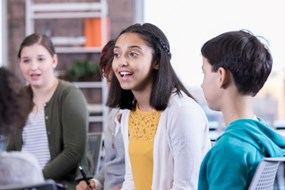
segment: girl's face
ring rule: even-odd
[[[146,43],[140,36],[139,34],[133,33],[124,33],[117,39],[114,50],[114,57],[112,65],[115,74],[122,88],[126,90],[138,91],[142,91],[147,88],[151,88],[153,79],[153,69],[158,69],[158,65],[153,62],[153,49],[149,46]]]
[[[31,86],[36,87],[43,87],[49,83],[50,82],[51,82],[54,76],[53,71],[57,64],[57,57],[56,55],[52,56],[51,55],[47,50],[46,48],[41,45],[37,44],[35,44],[31,46],[27,46],[22,49],[21,54],[19,61],[20,68],[23,75],[27,82],[29,82]]]
[[[203,90],[205,98],[207,102],[209,108],[215,110],[219,111],[218,101],[220,96],[218,92],[219,92],[219,76],[217,72],[212,71],[212,66],[208,61],[207,59],[203,57],[203,61],[202,70],[204,75],[202,84],[201,86]]]

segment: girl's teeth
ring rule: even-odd
[[[128,72],[120,72],[120,75],[127,75],[131,73]]]

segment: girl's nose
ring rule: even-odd
[[[119,64],[120,67],[125,67],[129,65],[127,60],[126,59],[122,59]]]
[[[38,69],[38,63],[35,61],[31,61],[31,69],[34,70]]]

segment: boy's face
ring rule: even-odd
[[[212,71],[212,66],[208,61],[207,59],[203,57],[202,72],[203,70],[203,81],[201,85],[202,88],[204,93],[205,98],[207,102],[209,108],[213,110],[220,111],[219,108],[218,103],[220,98],[219,93],[218,94],[220,88],[219,85],[220,85],[219,80],[219,76],[218,72],[216,72]]]

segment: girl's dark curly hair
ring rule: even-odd
[[[15,127],[21,126],[22,127],[24,126],[28,113],[28,108],[27,103],[30,101],[27,101],[28,95],[21,90],[22,88],[21,84],[18,78],[11,72],[7,69],[3,67],[0,67],[0,123],[0,135],[1,135],[5,136],[14,131]]]

